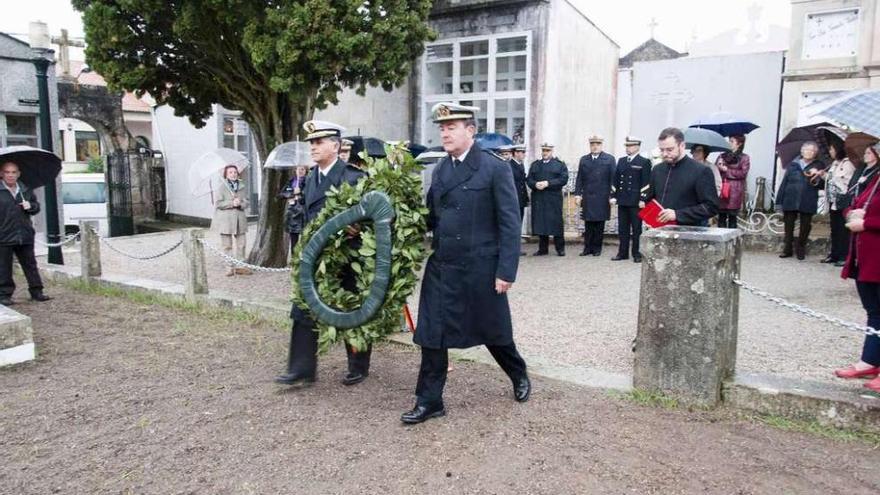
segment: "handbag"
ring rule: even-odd
[[[730,192],[731,186],[729,181],[725,180],[722,181],[720,196],[719,194],[720,199],[722,199],[726,200],[730,198]]]

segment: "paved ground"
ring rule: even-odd
[[[577,257],[580,245],[570,245],[567,257],[521,257],[519,277],[510,296],[517,342],[525,356],[535,356],[565,365],[591,367],[618,373],[629,373],[632,364],[631,343],[636,333],[640,266],[631,262],[611,262],[616,247],[607,245],[603,257]],[[831,381],[833,368],[855,360],[861,348],[862,338],[857,333],[812,321],[743,292],[741,298],[738,369],[759,372],[770,372],[789,377]],[[839,279],[839,269],[818,263],[819,258],[814,256],[805,261],[781,260],[772,254],[746,252],[743,263],[743,279],[783,297],[818,310],[859,323],[864,323],[864,315],[852,282]],[[223,261],[208,252],[209,285],[229,293],[237,293],[255,299],[285,302],[289,291],[288,275],[260,273],[250,276],[225,277]],[[131,260],[102,246],[102,261],[105,273],[124,273],[157,280],[182,283],[182,249],[158,260],[144,262]],[[114,246],[142,255],[159,252],[178,241],[179,232],[111,239]],[[66,253],[66,263],[78,266],[78,252]],[[208,234],[208,241],[219,247],[219,236]],[[417,292],[411,306],[417,313]]]
[[[598,391],[538,378],[529,403],[514,403],[509,383],[495,367],[465,362],[456,364],[447,385],[447,417],[409,428],[398,423],[399,413],[411,406],[418,356],[412,349],[385,345],[376,351],[370,379],[351,389],[338,384],[345,363],[341,348],[322,359],[318,383],[312,388],[291,390],[268,381],[285,352],[286,331],[258,322],[176,311],[110,297],[100,298],[56,287],[53,302],[20,304],[17,309],[33,318],[37,334],[38,361],[0,370],[0,492],[14,494],[83,493],[188,493],[491,494],[629,493],[648,494],[807,494],[876,495],[880,490],[876,445],[779,430],[720,411],[711,413],[649,408]]]

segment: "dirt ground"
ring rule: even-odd
[[[33,317],[39,358],[34,362],[0,370],[0,492],[14,494],[81,493],[261,493],[353,493],[557,494],[561,493],[874,494],[880,492],[880,450],[874,445],[780,430],[722,412],[707,413],[646,407],[603,392],[538,378],[529,403],[514,403],[509,384],[497,368],[474,363],[456,363],[446,388],[447,417],[412,427],[401,426],[398,415],[411,406],[419,354],[410,349],[388,345],[375,350],[371,377],[361,385],[349,389],[338,382],[344,367],[344,352],[339,349],[321,360],[319,380],[312,388],[288,389],[270,382],[285,361],[287,330],[265,323],[206,315],[110,297],[99,297],[55,286],[49,289],[56,299],[45,304],[21,303],[14,308]]]

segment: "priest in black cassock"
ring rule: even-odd
[[[663,208],[659,216],[660,222],[674,222],[679,225],[692,226],[708,226],[709,219],[717,214],[719,203],[713,174],[710,168],[695,161],[686,154],[684,136],[681,130],[676,128],[667,128],[662,131],[658,139],[658,145],[663,161],[652,169],[646,202],[657,200]]]
[[[539,236],[539,250],[533,255],[538,256],[547,255],[549,246],[549,236],[553,236],[554,245],[558,256],[565,256],[563,208],[563,195],[562,190],[568,181],[568,170],[566,164],[553,156],[553,145],[544,142],[542,146],[542,158],[533,162],[530,166],[527,178],[527,183],[532,192],[531,196],[532,234]]]
[[[615,168],[615,161],[613,156],[602,151],[603,139],[595,135],[589,138],[590,153],[581,157],[579,164],[574,193],[576,202],[582,209],[582,217],[585,223],[584,242],[584,247],[580,256],[592,255],[597,257],[601,255],[605,224],[609,220],[611,211],[610,198],[612,191]]]

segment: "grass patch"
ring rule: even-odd
[[[782,430],[810,434],[844,442],[865,442],[880,450],[880,433],[851,428],[844,428],[824,425],[816,421],[792,419],[777,415],[762,414],[744,415],[744,419],[759,423]]]
[[[77,292],[103,297],[114,297],[124,299],[140,305],[157,305],[180,311],[196,314],[215,321],[235,321],[250,324],[266,323],[284,328],[289,327],[289,321],[282,318],[273,318],[238,308],[214,306],[200,302],[188,301],[182,298],[148,292],[140,290],[132,290],[100,284],[87,283],[79,279],[69,279],[58,283]]]
[[[657,391],[652,391],[635,388],[628,392],[610,392],[615,396],[635,403],[643,406],[654,407],[658,407],[666,409],[676,409],[680,408],[680,404],[678,400],[674,398]]]

